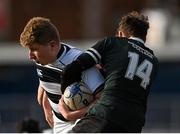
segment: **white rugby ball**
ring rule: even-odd
[[[64,95],[64,102],[69,108],[69,109],[73,111],[76,110],[80,109],[89,105],[94,99],[94,97],[91,91],[87,88],[85,84],[81,82],[76,83],[78,82],[72,84],[66,88],[63,97]]]

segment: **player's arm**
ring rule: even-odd
[[[89,107],[89,106],[84,107],[78,110],[72,111],[65,105],[63,98],[63,95],[59,101],[58,108],[60,112],[63,116],[65,118],[70,121],[77,121],[75,120],[79,119],[84,116],[86,112]]]
[[[70,121],[76,121],[78,119],[82,118],[87,112],[90,106],[97,102],[97,101],[100,97],[101,96],[101,92],[98,92],[95,96],[95,98],[93,102],[89,105],[78,110],[72,111],[68,108],[64,102],[63,97],[63,95],[59,101],[58,108],[61,114],[62,114],[64,118]]]
[[[38,93],[37,97],[38,103],[42,106],[44,113],[45,118],[48,123],[50,126],[51,127],[53,127],[53,122],[54,124],[53,119],[53,117],[52,110],[50,105],[45,91],[43,87],[39,85],[38,89]]]
[[[44,90],[39,84],[37,96],[37,100],[40,106],[41,105],[42,105],[43,96],[44,92]]]
[[[64,102],[63,97],[63,95],[59,101],[58,108],[60,112],[63,116],[65,118],[70,121],[74,121],[83,117],[87,112],[90,106],[97,102],[98,99],[100,98],[103,87],[103,85],[102,85],[98,87],[93,94],[94,95],[94,99],[89,105],[78,110],[73,111],[68,108]]]
[[[107,45],[107,41],[108,42],[105,38],[105,40],[103,40],[94,45],[92,48],[90,48],[85,52],[80,55],[77,59],[70,64],[69,64],[63,69],[62,82],[62,87],[61,89],[63,93],[65,89],[68,85],[69,85],[73,83],[73,82],[80,81],[81,73],[85,70],[101,62],[101,58],[103,55],[108,49],[109,45]]]
[[[52,109],[48,100],[48,98],[46,94],[46,92],[44,92],[43,97],[42,105],[44,112],[45,118],[48,123],[50,127],[53,127],[54,124],[53,117]]]

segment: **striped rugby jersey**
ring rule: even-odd
[[[57,118],[62,120],[66,121],[59,112],[58,109],[58,105],[59,99],[60,99],[62,94],[61,89],[61,72],[65,65],[69,64],[79,56],[82,52],[82,50],[63,43],[61,43],[62,46],[59,53],[58,54],[57,59],[54,63],[46,65],[44,65],[44,66],[37,63],[36,63],[38,78],[39,76],[40,86],[44,88],[48,97],[50,104]],[[97,88],[101,86],[104,82],[104,79],[99,71],[94,67],[87,70],[82,73],[82,79],[83,81],[92,92],[95,92]]]

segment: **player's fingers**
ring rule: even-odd
[[[38,91],[37,98],[37,102],[38,100],[39,105],[42,105],[43,97],[44,93],[44,89],[43,88],[39,86]]]
[[[53,128],[54,123],[52,115],[51,117],[47,117],[46,120],[51,128]]]
[[[39,105],[42,105],[42,97],[39,97],[38,95],[37,100]]]
[[[59,98],[59,104],[62,105],[64,103],[63,96],[62,96],[60,100]]]
[[[50,127],[53,128],[53,125],[54,123],[50,121],[47,121]]]

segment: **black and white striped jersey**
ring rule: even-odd
[[[46,65],[43,65],[36,63],[38,78],[39,76],[40,86],[43,87],[45,90],[52,108],[55,113],[56,117],[63,120],[65,119],[59,114],[58,109],[58,105],[59,99],[60,99],[62,94],[61,89],[61,72],[65,65],[69,64],[79,56],[82,52],[82,50],[63,43],[61,43],[62,46],[59,53],[58,54],[57,59],[54,63]],[[87,70],[82,73],[82,79],[83,81],[89,89],[93,92],[95,92],[96,89],[104,83],[104,79],[99,71],[94,67]]]

